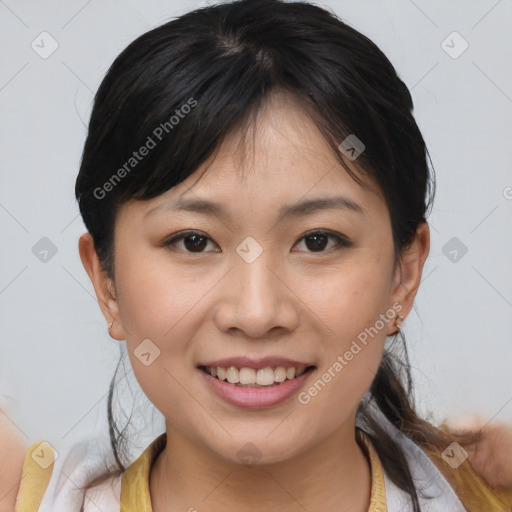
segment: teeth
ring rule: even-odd
[[[274,371],[274,378],[275,382],[284,382],[286,379],[286,368],[282,367],[277,367]]]
[[[290,367],[292,368],[287,368],[286,373],[286,378],[291,379],[293,379],[295,376],[296,371],[294,367]]]
[[[268,386],[298,377],[304,373],[306,368],[305,366],[297,367],[291,367],[287,368],[280,366],[275,368],[267,367],[256,370],[252,368],[245,367],[239,368],[231,366],[229,367],[204,367],[206,372],[222,381],[227,381],[232,384],[237,384],[243,386]]]
[[[250,368],[241,368],[239,373],[240,377],[239,383],[243,384],[255,384],[256,382],[256,372],[254,369]]]
[[[298,368],[297,367],[295,377],[299,377],[301,375],[305,372],[305,367],[303,366]]]
[[[233,384],[241,382],[240,381],[239,374],[239,370],[235,367],[232,366],[227,368],[226,372],[226,376],[229,383]]]
[[[266,367],[258,370],[256,376],[256,383],[259,385],[270,385],[274,384],[275,380],[275,374],[272,368],[268,367]]]

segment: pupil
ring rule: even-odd
[[[327,235],[317,234],[315,235],[311,235],[306,238],[306,244],[308,247],[308,249],[321,249],[325,248],[327,239]],[[315,240],[315,241],[312,247],[309,246],[307,242],[309,240]],[[319,239],[321,239],[320,243]]]
[[[186,237],[184,240],[187,250],[196,249],[204,249],[205,245],[205,238],[197,235],[193,235]],[[191,244],[187,243],[187,241],[191,241],[189,240],[194,240],[196,241]]]

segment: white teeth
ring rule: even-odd
[[[275,381],[275,375],[273,369],[269,367],[267,367],[258,370],[256,376],[256,383],[259,385],[270,385],[274,383]]]
[[[243,367],[245,368],[241,368],[239,373],[240,375],[240,383],[243,384],[255,384],[256,382],[256,371],[251,368],[247,368]]]
[[[227,368],[226,372],[226,376],[229,383],[234,384],[240,382],[239,374],[239,370],[235,367],[232,366]]]
[[[264,386],[268,386],[298,377],[304,373],[306,368],[305,366],[296,367],[290,367],[286,368],[281,366],[275,368],[267,367],[256,370],[252,368],[245,367],[239,368],[232,366],[228,367],[205,367],[206,372],[222,381],[227,381],[232,384],[238,384],[242,386],[249,386],[253,385]]]
[[[284,382],[286,379],[286,368],[282,367],[277,367],[274,371],[274,380],[277,382]]]
[[[219,380],[226,380],[226,369],[221,367],[218,367],[216,368],[217,372],[217,376]],[[211,366],[210,369],[211,371]]]

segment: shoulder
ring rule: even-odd
[[[485,510],[492,510],[496,512],[510,512],[512,508],[512,489],[503,489],[491,486],[475,471],[471,464],[467,451],[457,443],[453,443],[442,451],[434,449],[423,449],[454,490],[462,503],[469,512]]]
[[[370,403],[371,414],[399,446],[408,463],[411,474],[415,482],[418,491],[420,503],[427,510],[449,510],[453,512],[480,512],[484,511],[503,512],[510,512],[512,508],[512,488],[501,489],[489,485],[474,469],[470,463],[471,459],[462,447],[456,443],[441,448],[421,445],[416,444],[412,439],[396,428],[374,404]],[[410,505],[408,494],[397,488],[385,472],[385,480],[386,494],[388,501],[388,510],[403,510],[404,504]],[[508,456],[506,464],[511,464]]]
[[[13,511],[22,476],[23,463],[27,449],[21,438],[17,433],[5,413],[0,408],[0,508],[0,512],[11,512]]]
[[[23,471],[23,476],[16,501],[15,512],[76,512],[90,509],[90,504],[102,504],[101,510],[107,512],[119,510],[120,473],[114,475],[109,469],[109,451],[101,439],[89,439],[73,445],[59,448],[60,453],[45,441],[31,445],[25,457]],[[98,508],[92,508],[97,512]]]
[[[437,498],[444,506],[451,505],[446,509],[453,510],[471,512],[491,511],[496,512],[510,512],[512,508],[512,489],[503,490],[492,487],[480,476],[475,472],[468,459],[467,453],[458,443],[453,443],[443,449],[432,447],[420,447],[402,433],[395,438],[401,446],[411,467],[411,471],[417,481],[424,482],[425,486],[421,485],[416,487],[427,489],[426,502],[431,502]]]
[[[47,443],[42,442],[40,443],[34,443],[28,450],[25,456],[23,465],[22,476],[15,499],[15,510],[21,512],[37,510],[46,490],[52,474],[55,457],[55,453]]]

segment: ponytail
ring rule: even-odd
[[[407,459],[400,445],[371,410],[373,404],[382,413],[397,430],[409,438],[427,453],[440,453],[453,442],[457,442],[463,446],[473,444],[479,440],[481,433],[469,434],[456,434],[449,432],[447,428],[438,427],[419,417],[415,409],[410,365],[404,335],[400,333],[403,352],[400,356],[394,350],[386,349],[374,380],[367,395],[359,405],[357,416],[358,421],[370,437],[384,469],[393,483],[412,497],[413,512],[421,512],[418,494]],[[434,463],[439,464],[438,458]]]

